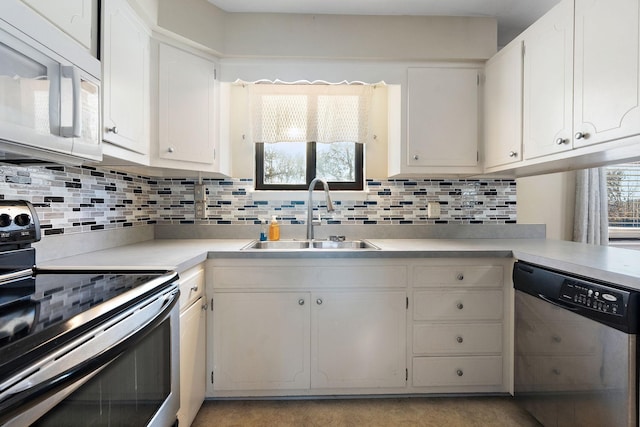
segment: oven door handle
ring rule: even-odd
[[[164,295],[164,299],[160,301],[161,309],[139,329],[96,354],[86,358],[72,367],[59,372],[55,372],[46,379],[34,385],[11,394],[0,402],[0,426],[13,419],[69,387],[73,387],[72,391],[78,388],[126,351],[135,346],[168,317],[178,302],[180,292],[177,288]],[[61,396],[59,400],[63,400],[70,392]]]

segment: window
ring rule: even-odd
[[[640,238],[640,162],[608,166],[607,171],[608,209],[609,225],[609,233],[611,238]]]
[[[255,144],[256,167],[255,174],[255,185],[257,190],[306,190],[315,177],[327,179],[332,190],[363,190],[364,144],[369,137],[369,109],[372,85],[259,85],[252,87],[252,137]]]

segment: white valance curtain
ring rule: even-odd
[[[312,142],[323,143],[346,142],[365,143],[371,136],[369,118],[374,86],[365,84],[252,84],[249,86],[252,117],[252,141],[264,143],[293,142]]]

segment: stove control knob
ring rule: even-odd
[[[16,216],[14,219],[15,224],[22,227],[29,225],[31,221],[31,217],[27,214],[23,213]]]
[[[12,220],[9,214],[4,213],[0,215],[0,227],[6,227],[10,225],[12,221]]]

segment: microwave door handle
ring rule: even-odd
[[[81,111],[81,80],[80,73],[77,67],[71,66],[62,66],[62,77],[72,79],[72,96],[73,100],[72,107],[72,126],[70,130],[69,127],[63,127],[61,134],[66,137],[80,137],[82,132]]]
[[[177,290],[168,294],[161,303],[161,307],[145,325],[132,334],[79,363],[73,367],[57,373],[30,388],[19,391],[0,402],[0,426],[4,424],[19,414],[37,406],[37,405],[70,387],[75,390],[130,348],[134,347],[153,330],[160,325],[169,314],[178,301],[180,292]],[[65,393],[59,398],[60,402],[69,393]]]

